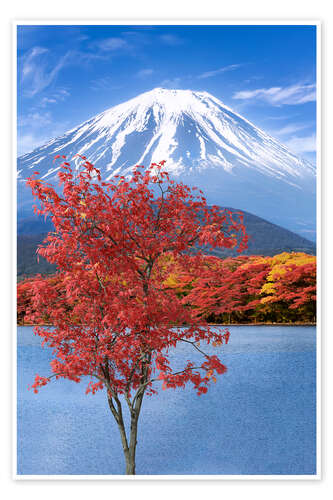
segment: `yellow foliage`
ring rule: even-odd
[[[316,263],[316,256],[309,255],[302,252],[283,252],[283,253],[267,258],[266,262],[270,261],[271,269],[268,275],[267,274],[266,282],[261,289],[261,293],[265,294],[272,295],[276,292],[276,288],[274,285],[280,278],[286,275],[289,271],[290,266],[302,266],[307,264]],[[261,303],[266,303],[270,301],[270,297],[265,297],[261,299]]]
[[[261,293],[266,293],[270,294],[275,292],[276,290],[276,289],[273,283],[271,282],[264,284],[261,290]]]
[[[169,288],[174,288],[178,286],[180,284],[177,281],[177,276],[176,278],[175,274],[170,274],[166,280],[164,281],[164,285]]]

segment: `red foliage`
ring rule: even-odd
[[[64,299],[65,290],[63,281],[64,277],[62,273],[58,273],[47,277],[41,275],[37,275],[21,282],[17,286],[17,316],[18,324],[32,324],[37,313],[37,298],[34,294],[41,294],[43,290],[47,293],[49,293],[49,300],[51,300],[52,296],[56,306],[60,299]],[[46,309],[42,315],[41,310],[38,315],[38,324],[50,324],[50,319]],[[69,314],[71,309],[68,303],[63,302],[65,309]],[[77,322],[75,317],[72,317],[73,322]]]
[[[207,265],[200,277],[193,282],[192,289],[183,301],[196,307],[198,315],[206,316],[210,314],[218,315],[235,311],[246,311],[253,308],[261,302],[259,296],[263,284],[270,269],[269,263],[257,257],[248,257],[228,258],[224,260],[215,257],[211,257],[206,259]],[[186,285],[186,279],[191,281],[194,279],[186,274],[183,278],[183,286]]]
[[[315,318],[316,284],[316,258],[313,256],[300,253],[283,253],[273,257],[245,256],[234,258],[221,259],[214,257],[207,257],[199,275],[190,268],[178,274],[173,281],[173,288],[180,294],[184,294],[183,303],[196,309],[198,315],[205,318],[210,317],[220,317],[225,314],[233,313],[240,321],[244,317],[250,320],[261,314],[267,317],[280,318],[280,321],[287,321],[293,318],[301,320],[311,319]],[[296,309],[298,316],[294,316]]]
[[[274,293],[265,299],[265,303],[283,302],[288,302],[291,309],[296,309],[312,301],[316,301],[316,262],[310,262],[300,265],[293,263],[288,263],[285,265],[283,274],[280,273],[276,274],[272,273],[272,278],[274,281]]]
[[[201,192],[197,195],[186,185],[172,181],[163,169],[163,163],[153,164],[144,172],[142,167],[137,167],[130,179],[115,176],[111,182],[102,182],[99,172],[88,161],[84,161],[82,170],[74,174],[68,162],[63,163],[59,176],[63,192],[59,195],[52,186],[33,176],[27,181],[40,204],[37,213],[51,218],[56,231],[49,234],[38,252],[50,262],[57,264],[62,285],[58,289],[52,281],[38,278],[32,282],[32,304],[27,320],[39,324],[47,317],[54,328],[36,327],[35,331],[53,348],[54,356],[51,366],[54,378],[62,377],[78,382],[86,375],[97,379],[96,383],[90,382],[86,392],[93,392],[106,386],[110,402],[123,393],[131,408],[145,392],[156,392],[152,385],[155,380],[162,380],[165,387],[182,387],[188,382],[192,383],[198,394],[205,393],[215,374],[222,374],[227,370],[217,357],[205,354],[198,346],[200,342],[219,344],[228,339],[228,332],[218,333],[200,321],[192,308],[184,307],[183,303],[165,283],[170,266],[166,269],[163,262],[164,256],[171,256],[183,270],[191,266],[198,275],[203,265],[202,253],[197,249],[195,256],[190,256],[191,249],[198,245],[244,249],[247,240],[241,214],[208,206]],[[181,342],[187,342],[203,354],[204,361],[196,366],[190,361],[177,373],[170,368],[168,351]],[[37,376],[33,386],[36,391],[50,379]]]
[[[32,288],[33,279],[28,279],[21,282],[17,284],[17,318],[18,324],[24,324],[26,314],[30,308],[31,304],[32,296],[33,293]]]

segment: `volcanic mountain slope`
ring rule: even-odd
[[[19,213],[23,216],[31,213],[31,197],[24,186],[24,179],[37,169],[43,178],[53,183],[60,165],[53,163],[54,155],[66,155],[70,160],[76,153],[84,155],[100,170],[104,179],[110,179],[116,174],[130,175],[134,164],[149,166],[151,162],[166,160],[166,169],[177,180],[202,189],[210,203],[246,210],[301,234],[309,236],[315,231],[315,187],[316,183],[315,168],[308,162],[296,156],[285,147],[214,97],[206,92],[196,92],[188,90],[170,90],[158,88],[109,109],[32,152],[18,158],[19,195],[18,200]],[[73,162],[79,166],[77,157]]]
[[[259,255],[272,256],[284,252],[304,252],[312,255],[316,253],[316,249],[314,243],[292,232],[267,221],[250,213],[244,212],[244,223],[249,238],[248,249],[241,254],[244,255]],[[39,273],[50,273],[55,272],[57,266],[47,263],[45,259],[40,256],[37,262],[36,250],[38,245],[41,244],[48,231],[54,230],[53,224],[48,219],[44,222],[44,218],[34,216],[24,220],[18,224],[17,267],[17,273],[19,279]],[[205,248],[205,253],[212,254],[222,258],[226,257],[239,255],[235,250],[218,248],[212,251]]]

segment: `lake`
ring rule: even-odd
[[[230,340],[227,346],[206,350],[218,355],[229,371],[217,379],[217,383],[210,386],[207,394],[198,397],[190,385],[184,389],[160,391],[158,395],[144,398],[139,425],[136,473],[144,475],[316,475],[316,328],[309,326],[232,326]],[[78,384],[63,380],[54,380],[37,394],[27,390],[36,374],[48,376],[51,350],[40,346],[40,338],[34,336],[32,327],[18,327],[18,400],[17,417],[18,475],[111,475],[124,473],[124,461],[118,429],[109,410],[104,390],[94,395],[85,395],[87,379]],[[190,357],[195,360],[198,354],[188,345],[184,344],[173,353],[173,367],[179,366]]]

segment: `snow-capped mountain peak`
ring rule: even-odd
[[[166,169],[177,179],[199,187],[205,191],[209,201],[248,210],[295,230],[297,225],[314,221],[315,168],[308,162],[295,155],[280,143],[207,92],[155,88],[103,112],[74,128],[61,137],[52,140],[45,145],[18,159],[19,178],[26,178],[37,166],[43,177],[51,181],[59,168],[51,162],[56,154],[63,154],[71,158],[77,153],[83,154],[100,169],[104,179],[110,179],[117,173],[129,174],[136,163],[147,166],[152,162],[166,161]]]

